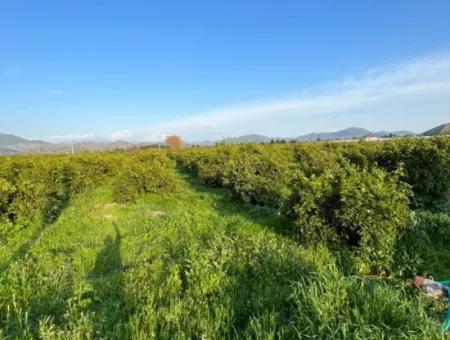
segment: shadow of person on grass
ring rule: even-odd
[[[107,338],[128,339],[129,335],[127,329],[128,315],[125,303],[125,296],[123,287],[124,283],[123,274],[123,266],[121,256],[121,236],[116,224],[115,226],[115,238],[109,236],[105,238],[103,247],[97,256],[94,267],[89,276],[91,282],[93,287],[95,298],[91,308],[94,313],[93,325],[94,331],[94,338]]]

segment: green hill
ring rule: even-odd
[[[1,134],[0,132],[0,146],[14,145],[21,144],[28,144],[29,142],[28,140],[23,138],[8,134]]]
[[[445,135],[449,135],[450,133],[450,123],[446,123],[448,124],[443,124],[424,132],[422,135],[426,136]]]

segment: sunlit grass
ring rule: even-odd
[[[374,281],[344,273],[326,248],[304,249],[288,235],[282,233],[283,227],[288,221],[265,209],[237,203],[226,190],[208,188],[180,173],[182,188],[176,193],[164,195],[148,194],[134,203],[113,204],[111,187],[107,185],[75,197],[56,222],[46,228],[29,247],[12,260],[0,275],[0,338],[66,338],[71,339],[108,338],[155,338],[174,339],[197,338],[287,338],[442,338],[440,319],[445,306],[422,298],[407,283]],[[2,259],[11,257],[7,250],[2,250]],[[13,253],[18,246],[10,246]]]

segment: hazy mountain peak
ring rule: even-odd
[[[14,135],[8,134],[4,134],[0,133],[0,146],[5,146],[21,144],[28,144],[29,142],[28,140]]]
[[[449,135],[450,133],[450,123],[445,123],[447,124],[443,124],[429,130],[425,131],[422,135],[426,136],[443,135]]]

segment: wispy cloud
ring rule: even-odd
[[[135,134],[131,131],[125,130],[120,131],[114,132],[106,136],[107,137],[109,137],[109,139],[119,140],[122,139],[126,139],[131,137]]]
[[[64,94],[64,91],[63,91],[59,89],[48,89],[48,91],[47,89],[48,93],[55,95],[60,95]]]
[[[426,115],[429,119],[431,125],[444,119],[450,120],[450,55],[418,59],[390,67],[373,69],[360,76],[352,77],[324,86],[319,90],[307,90],[297,95],[271,100],[261,101],[254,104],[224,108],[177,120],[133,132],[132,137],[138,139],[151,139],[173,133],[179,134],[188,139],[203,139],[250,133],[262,133],[271,135],[294,136],[316,129],[326,130],[343,128],[352,125],[376,125],[373,129],[395,127],[419,130],[423,128],[414,124],[415,116]],[[328,123],[324,124],[325,119]]]
[[[362,75],[349,77],[333,83],[325,84],[320,88],[306,89],[298,94],[267,100],[261,100],[251,104],[226,107],[162,123],[133,131],[120,131],[101,136],[105,138],[150,141],[159,141],[169,134],[178,134],[188,140],[216,139],[232,135],[251,133],[260,133],[272,136],[295,136],[316,130],[335,130],[351,126],[360,126],[375,130],[382,129],[411,129],[420,132],[436,124],[450,121],[450,54],[413,60],[401,64],[369,70]]]
[[[100,137],[94,133],[89,132],[91,133],[70,134],[64,135],[58,135],[46,137],[45,140],[50,142],[57,143],[65,143],[78,142],[97,139]]]

